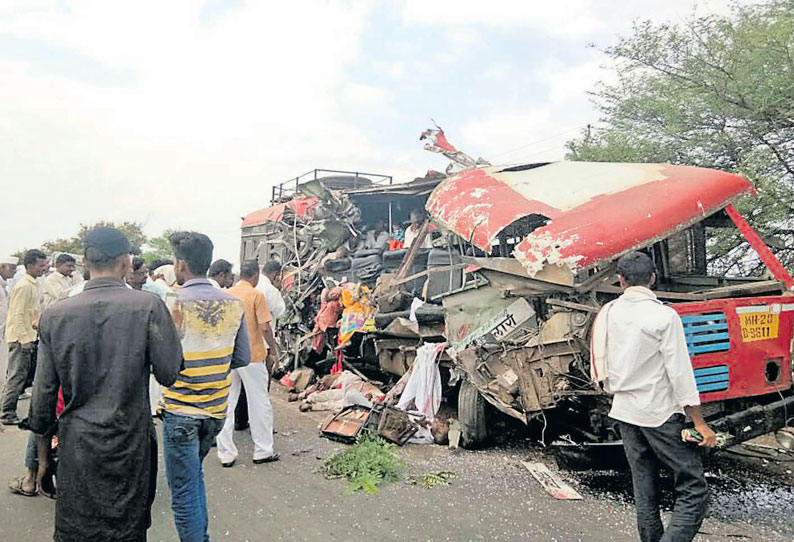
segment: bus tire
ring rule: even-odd
[[[475,449],[481,446],[486,442],[488,435],[486,420],[486,402],[475,386],[467,381],[463,381],[460,387],[458,398],[458,416],[461,427],[461,445],[467,449]]]

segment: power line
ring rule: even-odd
[[[554,139],[579,130],[579,128],[572,128],[562,132],[533,141],[512,149],[495,154],[489,156],[494,158],[507,155],[512,153],[540,143]]]

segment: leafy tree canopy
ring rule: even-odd
[[[615,64],[616,83],[600,83],[592,94],[602,117],[600,125],[568,143],[569,159],[591,161],[660,162],[716,168],[739,173],[751,180],[759,193],[757,198],[747,197],[738,203],[738,208],[767,240],[784,264],[794,264],[794,65],[794,1],[772,0],[764,4],[747,6],[737,2],[728,16],[692,16],[682,25],[656,24],[647,21],[635,23],[633,33],[604,51]],[[759,273],[764,269],[735,230],[725,230],[710,237],[711,271],[719,273]]]
[[[177,230],[167,229],[160,236],[149,239],[147,243],[148,250],[144,251],[142,255],[148,265],[158,259],[171,259],[173,253],[170,241],[170,236]]]
[[[142,224],[134,221],[128,221],[117,223],[106,221],[101,221],[93,224],[81,224],[79,231],[73,237],[56,239],[42,243],[40,248],[49,255],[55,252],[66,252],[74,254],[80,254],[84,253],[85,238],[90,231],[98,227],[113,227],[122,231],[136,250],[149,264],[158,259],[172,258],[172,250],[169,237],[177,230],[167,229],[160,235],[149,239],[143,231]],[[24,249],[12,254],[21,258],[28,249]]]
[[[85,246],[85,237],[92,230],[98,227],[113,227],[122,231],[127,237],[131,244],[139,249],[145,245],[148,240],[143,231],[142,224],[132,221],[128,221],[117,223],[106,221],[101,221],[93,224],[81,224],[80,228],[75,236],[68,238],[60,238],[42,243],[41,248],[45,253],[50,254],[57,252],[66,252],[76,254],[82,254]],[[18,253],[24,254],[24,250]]]

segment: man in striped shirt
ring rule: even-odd
[[[170,237],[175,257],[174,269],[179,287],[176,293],[168,294],[166,301],[180,335],[184,358],[184,366],[175,383],[163,391],[164,422],[163,432],[166,468],[176,526],[181,542],[202,542],[207,539],[208,520],[202,463],[223,426],[231,382],[230,371],[248,365],[251,357],[243,305],[240,300],[213,286],[206,277],[212,258],[213,244],[206,235],[193,232],[177,232]]]

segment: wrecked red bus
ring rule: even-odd
[[[615,273],[616,259],[632,250],[648,252],[657,267],[656,295],[681,313],[704,409],[714,428],[731,434],[736,443],[785,426],[787,411],[794,411],[791,364],[794,305],[791,276],[733,206],[740,197],[753,194],[751,184],[740,176],[712,169],[658,164],[555,162],[506,166],[471,167],[454,175],[420,178],[411,183],[347,187],[323,194],[308,182],[308,192],[245,218],[241,257],[279,257],[292,271],[295,286],[289,293],[292,315],[279,326],[291,364],[304,364],[320,290],[328,279],[367,283],[373,288],[375,331],[363,330],[343,350],[344,359],[364,370],[368,368],[399,376],[409,369],[417,348],[424,342],[446,342],[450,345],[442,361],[462,428],[464,446],[475,447],[486,443],[493,425],[487,421],[494,408],[525,423],[541,418],[577,443],[615,442],[620,438],[607,414],[610,400],[589,379],[589,332],[595,315],[603,304],[620,294]],[[365,229],[375,221],[402,222],[414,208],[425,208],[433,225],[423,233],[432,237],[432,247],[370,254],[328,260],[347,230]],[[708,262],[711,239],[736,228],[766,268],[765,276],[739,276],[710,272]],[[426,301],[413,324],[408,321],[409,307],[415,297]],[[339,356],[332,346],[324,352],[330,359]],[[303,205],[309,196],[318,216]]]
[[[471,271],[484,275],[489,284],[443,297],[448,336],[465,381],[462,388],[464,437],[473,446],[488,436],[479,395],[498,409],[525,422],[539,414],[570,428],[570,434],[579,442],[602,442],[620,438],[607,415],[610,400],[589,381],[589,329],[601,305],[619,294],[615,272],[616,259],[632,250],[645,250],[657,266],[656,295],[681,314],[700,394],[712,425],[740,442],[786,425],[785,413],[793,407],[791,363],[794,298],[790,296],[794,281],[767,246],[732,205],[739,197],[754,192],[749,182],[738,175],[702,168],[653,164],[558,162],[470,169],[443,181],[429,197],[427,208],[434,220],[482,254],[461,260],[472,263]],[[766,267],[769,278],[713,276],[708,273],[706,258],[709,231],[736,227]]]

